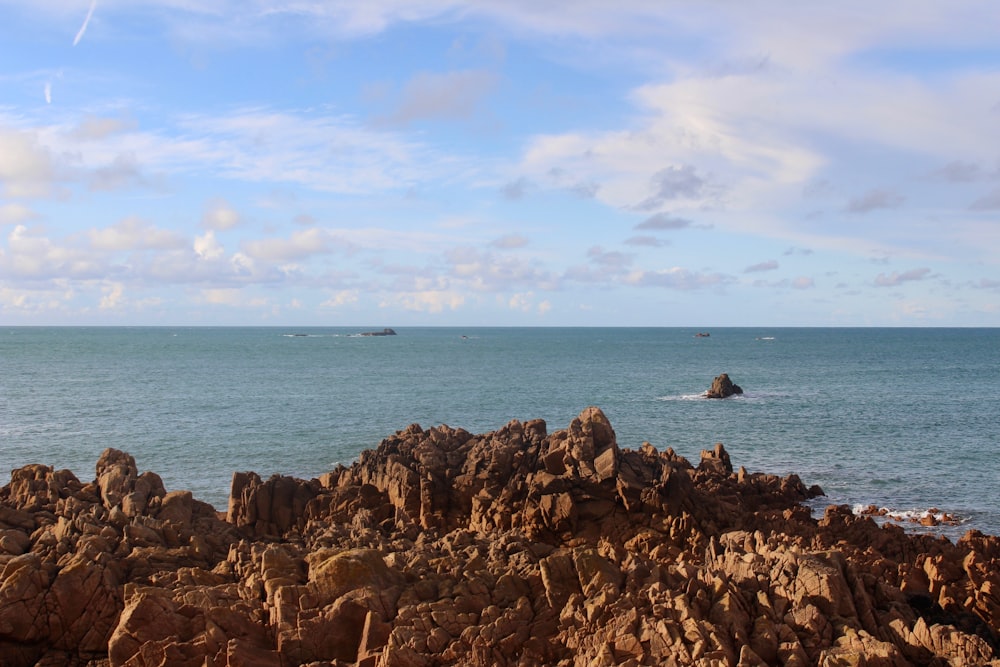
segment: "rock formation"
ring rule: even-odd
[[[733,383],[727,374],[724,373],[714,378],[711,386],[705,394],[705,398],[726,398],[733,395],[743,394],[743,390],[740,386]]]
[[[956,543],[879,524],[842,506],[829,506],[819,520],[800,502],[822,493],[797,479],[735,470],[722,444],[703,452],[697,465],[645,442],[636,450],[620,448],[611,424],[598,408],[587,408],[565,430],[548,433],[544,421],[511,422],[495,432],[477,435],[456,428],[409,426],[360,456],[357,462],[310,481],[236,473],[226,515],[180,491],[167,491],[154,473],[139,473],[131,455],[109,449],[99,458],[93,483],[39,464],[15,470],[0,494],[0,664],[8,666],[317,666],[406,667],[449,665],[609,665],[796,666],[1000,665],[1000,539],[971,531]]]

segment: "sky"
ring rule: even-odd
[[[563,326],[1000,326],[1000,6],[993,0],[776,1],[542,0],[0,0],[0,325]]]

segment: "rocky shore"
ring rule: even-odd
[[[1000,666],[1000,539],[971,531],[956,543],[887,526],[833,505],[818,519],[800,503],[821,492],[796,478],[735,471],[722,444],[703,452],[697,464],[645,442],[636,450],[619,448],[612,426],[599,408],[588,408],[565,429],[549,433],[544,421],[515,422],[480,436],[456,428],[409,426],[363,454],[355,464],[310,481],[235,473],[228,512],[221,514],[184,491],[167,491],[156,473],[139,471],[132,456],[109,448],[97,462],[95,480],[84,483],[69,472],[38,464],[15,470],[0,494],[0,664],[9,667],[40,665],[188,666],[353,665],[368,667],[416,667],[444,665],[643,665]]]

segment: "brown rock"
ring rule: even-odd
[[[0,492],[0,665],[291,665],[386,667],[393,665],[854,665],[896,667],[913,664],[1000,665],[1000,539],[972,532],[957,543],[879,525],[845,506],[830,506],[818,521],[801,502],[819,493],[794,476],[736,473],[722,443],[703,453],[697,468],[668,448],[621,449],[604,413],[588,407],[565,429],[549,433],[543,421],[513,422],[481,436],[443,425],[426,430],[414,424],[316,481],[235,473],[226,522],[186,491],[167,492],[153,472],[139,475],[129,454],[106,449],[90,484],[42,465],[20,469]]]
[[[728,374],[724,373],[714,378],[711,387],[706,391],[705,398],[726,398],[735,395],[739,395],[743,393],[743,389],[731,381]]]

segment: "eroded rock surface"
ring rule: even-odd
[[[360,456],[359,461],[311,481],[236,473],[227,514],[219,514],[184,491],[167,491],[154,473],[139,473],[131,455],[109,449],[99,458],[93,483],[39,464],[18,469],[0,492],[0,665],[174,666],[343,665],[402,667],[441,665],[734,665],[902,666],[907,665],[1000,665],[1000,539],[971,532],[957,542],[911,534],[833,505],[817,520],[800,502],[821,492],[796,478],[735,471],[723,444],[703,452],[696,467],[669,449],[619,447],[612,425],[598,408],[587,408],[566,429],[549,434],[543,421],[511,422],[495,432],[477,435],[456,428],[409,426]]]

